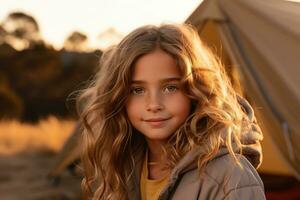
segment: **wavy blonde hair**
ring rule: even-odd
[[[245,114],[238,102],[236,93],[233,88],[222,64],[210,50],[203,44],[195,30],[190,25],[164,24],[160,26],[144,26],[135,30],[129,34],[116,46],[111,47],[102,57],[100,63],[101,68],[96,75],[94,80],[88,88],[80,95],[79,104],[85,105],[81,113],[81,118],[84,125],[83,140],[84,151],[83,158],[85,176],[82,182],[82,188],[86,199],[129,199],[128,192],[128,183],[133,173],[137,156],[135,152],[144,152],[146,145],[144,137],[133,129],[127,116],[125,108],[126,101],[129,94],[132,71],[135,63],[140,57],[153,51],[158,48],[166,52],[174,58],[182,75],[182,81],[186,90],[186,95],[192,100],[192,112],[185,122],[170,138],[164,150],[169,159],[168,166],[171,170],[184,155],[196,146],[202,146],[205,152],[198,160],[198,166],[201,170],[218,152],[222,146],[226,146],[233,157],[238,162],[234,152],[236,146],[241,147],[240,137],[241,127]]]

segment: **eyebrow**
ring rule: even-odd
[[[182,79],[178,77],[171,77],[169,78],[162,79],[158,82],[165,83],[175,81],[179,81]],[[131,84],[142,84],[146,83],[146,81],[140,80],[133,80],[132,79]]]

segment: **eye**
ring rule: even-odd
[[[171,93],[175,92],[179,89],[177,85],[168,85],[164,88],[164,92]]]
[[[135,87],[131,89],[130,92],[131,94],[135,95],[139,95],[143,93],[144,93],[144,88],[140,87]]]

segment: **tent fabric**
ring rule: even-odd
[[[74,129],[70,135],[70,136],[59,153],[56,157],[54,164],[50,169],[47,175],[50,178],[55,178],[60,176],[63,171],[78,160],[80,159],[81,151],[81,138],[82,128],[80,123],[77,123]]]
[[[297,144],[300,139],[300,45],[300,3],[277,0],[205,0],[190,16],[186,22],[196,26],[200,34],[205,31],[207,22],[213,22],[220,37],[221,43],[226,50],[232,62],[238,67],[247,96],[256,106],[260,108],[257,113],[264,130],[270,134],[273,140],[284,159],[297,178],[300,179],[300,146]]]

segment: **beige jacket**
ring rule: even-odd
[[[226,148],[221,149],[216,157],[210,161],[206,167],[202,178],[199,177],[199,172],[195,161],[201,153],[202,151],[201,147],[198,147],[189,152],[178,164],[172,171],[168,183],[159,196],[159,200],[165,200],[169,199],[176,200],[230,200],[234,199],[249,200],[256,200],[265,199],[263,184],[255,168],[258,167],[262,160],[260,141],[263,138],[259,127],[257,126],[253,111],[251,107],[245,99],[240,98],[239,101],[247,113],[250,120],[254,122],[252,130],[243,134],[242,142],[243,144],[243,155],[238,155],[239,160],[243,167],[243,170],[238,166],[229,154]],[[136,167],[136,172],[131,180],[130,191],[130,199],[135,200],[140,200],[139,182],[140,178],[141,162],[139,162]]]

